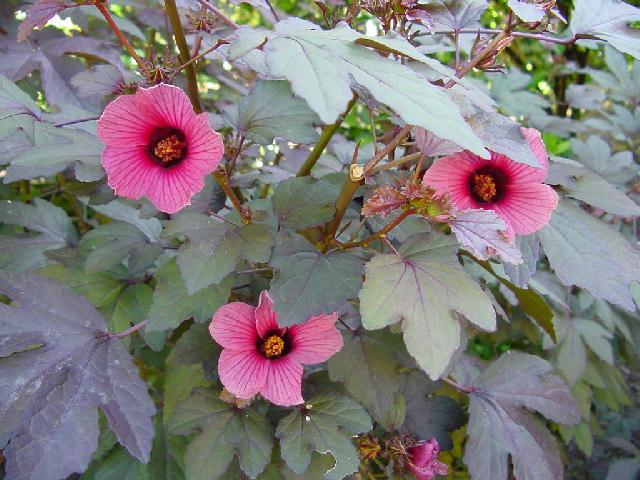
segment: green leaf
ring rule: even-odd
[[[404,244],[399,255],[391,254],[376,254],[366,265],[366,277],[360,295],[360,305],[363,325],[369,329],[378,329],[402,320],[404,339],[408,351],[416,360],[421,368],[433,379],[439,378],[445,371],[452,356],[460,344],[461,327],[456,311],[484,330],[494,330],[496,325],[495,313],[490,300],[474,280],[461,269],[454,254],[458,247],[443,236],[428,241],[421,237],[415,237]]]
[[[384,336],[364,333],[356,334],[343,332],[344,344],[341,350],[328,360],[328,369],[331,380],[343,382],[348,393],[364,405],[375,420],[389,430],[394,430],[400,427],[402,423],[394,425],[396,404],[399,400],[403,379],[400,373],[401,366],[388,349]],[[354,368],[358,370],[354,375]]]
[[[350,398],[336,395],[320,395],[306,402],[302,409],[296,409],[280,421],[275,434],[280,440],[281,454],[288,467],[299,475],[305,472],[309,465],[314,451],[321,453],[331,453],[335,460],[335,466],[326,472],[326,478],[330,480],[339,480],[356,471],[359,464],[359,457],[350,436],[356,434],[369,431],[372,427],[368,414],[359,404]]]
[[[260,474],[270,461],[273,444],[273,426],[265,416],[250,408],[238,409],[233,405],[220,401],[216,393],[209,390],[197,390],[185,401],[178,405],[169,423],[169,431],[175,434],[182,435],[198,432],[197,436],[188,445],[185,456],[186,474],[187,480],[216,479],[225,473],[234,456],[238,456],[241,470],[252,478]]]
[[[579,318],[571,318],[565,319],[558,315],[553,321],[557,326],[559,341],[559,345],[556,350],[558,367],[570,385],[574,385],[584,373],[587,365],[587,345],[601,360],[613,365],[613,353],[610,341],[614,335],[599,324],[591,320]],[[549,349],[552,345],[545,340],[544,347]]]
[[[227,302],[230,292],[232,282],[230,278],[226,279],[218,285],[204,289],[193,295],[189,295],[187,291],[175,261],[172,259],[155,272],[158,283],[153,295],[153,301],[149,313],[148,323],[145,329],[145,336],[153,332],[162,332],[169,329],[174,329],[183,321],[192,317],[199,322],[210,320],[216,309]],[[152,341],[152,348],[157,349],[162,348],[163,341],[153,341],[147,337],[147,342]]]
[[[285,81],[266,81],[262,80],[255,83],[249,94],[242,99],[238,105],[229,107],[224,110],[224,117],[240,134],[256,143],[263,145],[270,145],[275,138],[281,138],[292,142],[307,144],[315,143],[320,136],[313,127],[313,123],[320,123],[317,115],[307,106],[306,102],[293,96],[289,83]]]
[[[263,48],[269,72],[276,78],[286,78],[291,84],[293,92],[304,99],[324,123],[332,123],[342,114],[353,95],[352,90],[365,91],[379,102],[389,107],[407,123],[425,128],[440,137],[451,141],[484,157],[487,153],[481,141],[464,121],[457,107],[440,88],[430,83],[412,69],[355,43],[358,39],[367,38],[343,24],[331,30],[323,31],[311,24],[291,21],[283,21],[278,24],[277,33],[272,35]],[[417,49],[414,55],[419,56]]]
[[[575,0],[570,25],[570,30],[574,35],[583,34],[593,35],[607,42],[617,49],[640,59],[640,31],[629,26],[629,24],[640,20],[640,9],[619,0]]]
[[[460,29],[474,25],[479,21],[482,14],[487,8],[488,4],[486,0],[440,0],[435,2],[427,4],[425,9],[433,20],[434,24],[433,28],[450,30],[451,29]]]
[[[155,434],[154,441],[148,468],[150,480],[185,480],[185,463],[184,458],[188,441],[188,437],[173,435],[166,431],[163,419],[165,416],[163,411],[161,415],[156,415],[155,422]]]
[[[98,227],[84,235],[80,243],[80,247],[88,252],[85,264],[86,273],[93,273],[107,270],[119,264],[128,257],[135,252],[143,250],[148,244],[148,240],[144,233],[132,224],[116,221]]]
[[[12,159],[5,178],[5,182],[11,182],[22,179],[29,179],[41,176],[50,176],[64,170],[69,166],[75,164],[75,171],[77,179],[81,181],[96,181],[103,177],[104,171],[99,163],[104,146],[95,136],[83,130],[71,128],[57,128],[50,124],[37,121],[34,125],[33,142],[32,147],[23,150]]]
[[[40,118],[41,114],[40,110],[36,103],[24,92],[6,77],[0,74],[0,120],[20,114],[25,114]]]
[[[551,374],[552,366],[541,358],[518,352],[509,352],[504,354],[477,377],[470,387],[469,423],[467,429],[468,440],[465,448],[464,461],[468,466],[471,477],[496,480],[506,480],[509,476],[509,455],[513,466],[513,476],[521,480],[554,480],[562,478],[562,464],[555,439],[536,416],[531,411],[536,411],[553,421],[574,426],[580,419],[580,413],[568,388],[557,376]]]
[[[46,201],[36,198],[31,205],[10,201],[0,201],[0,223],[18,225],[38,234],[26,234],[0,235],[0,268],[10,271],[22,271],[40,268],[49,263],[43,252],[73,245],[77,242],[77,235],[72,223],[64,210]]]
[[[194,323],[178,340],[165,361],[165,376],[163,404],[164,422],[168,423],[177,405],[178,405],[189,397],[194,388],[209,386],[211,382],[207,377],[207,372],[215,372],[215,366],[220,349],[216,343],[212,341],[206,324],[200,324]]]
[[[133,457],[123,447],[117,447],[104,459],[98,464],[91,468],[84,474],[80,476],[80,480],[151,480],[147,465],[141,463]]]
[[[186,235],[190,240],[181,246],[178,253],[178,265],[183,276],[188,293],[193,294],[213,284],[218,284],[230,273],[234,271],[238,262],[242,259],[252,262],[267,262],[271,255],[272,240],[270,227],[265,224],[255,224],[236,226],[216,220],[209,216],[195,213],[186,213],[175,216],[169,224],[165,235]]]
[[[421,372],[416,370],[408,376],[404,392],[406,399],[406,415],[404,428],[417,437],[423,439],[436,438],[441,449],[446,450],[452,448],[453,444],[450,437],[449,432],[462,427],[466,422],[466,418],[460,405],[448,396],[437,396],[433,394],[439,385],[428,381]]]
[[[324,480],[326,473],[334,467],[335,463],[334,457],[330,454],[320,454],[315,451],[312,455],[311,462],[305,471],[301,474],[297,474],[285,465],[282,468],[282,475],[285,480]]]
[[[323,180],[316,180],[310,177],[295,177],[279,183],[274,192],[272,199],[274,211],[280,224],[295,229],[300,229],[323,224],[331,219],[335,210],[334,204],[339,190],[335,185]]]
[[[80,200],[98,212],[111,218],[117,220],[131,224],[137,227],[147,238],[151,242],[158,242],[160,239],[160,234],[162,230],[162,224],[158,219],[153,217],[149,218],[141,218],[141,211],[118,200],[114,200],[110,203],[99,205],[88,204],[88,199],[80,196]]]
[[[609,226],[565,200],[561,200],[549,223],[539,233],[544,250],[556,275],[564,285],[574,285],[587,290],[594,296],[619,306],[629,311],[635,311],[634,301],[629,289],[634,282],[640,281],[640,255],[635,247]]]
[[[271,283],[270,291],[278,317],[278,321],[281,326],[287,326],[304,322],[313,316],[323,313],[333,313],[348,299],[356,298],[362,281],[363,262],[360,258],[349,252],[334,251],[324,254],[315,249],[308,241],[299,237],[276,246],[272,260],[272,264],[277,270]]]
[[[600,176],[584,168],[578,163],[556,157],[555,161],[550,164],[550,171],[547,183],[561,186],[566,195],[585,202],[615,215],[628,216],[640,216],[640,207],[630,198]]]
[[[126,330],[129,327],[147,319],[149,309],[152,303],[153,289],[144,283],[135,284],[127,286],[119,297],[115,306],[111,319],[110,326],[113,331],[118,332]],[[123,342],[128,345],[130,338],[124,338]]]
[[[80,264],[75,267],[58,264],[52,264],[39,271],[39,274],[53,279],[64,284],[80,295],[81,295],[91,302],[96,308],[108,310],[114,306],[125,286],[122,281],[107,273],[86,273]]]

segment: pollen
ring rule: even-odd
[[[157,142],[154,148],[154,154],[164,163],[168,163],[180,160],[183,156],[185,145],[185,143],[179,139],[177,135],[173,134]]]
[[[494,179],[491,175],[483,174],[475,174],[473,180],[473,191],[478,198],[485,202],[488,202],[496,196],[497,192],[496,184]]]
[[[264,355],[268,358],[276,358],[280,356],[284,352],[285,343],[283,339],[278,335],[270,335],[263,343],[262,348]]]

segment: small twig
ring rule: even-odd
[[[446,377],[442,379],[442,380],[453,387],[457,390],[467,394],[471,394],[476,390],[472,387],[470,387],[464,386],[459,384],[453,380],[447,377]]]
[[[200,102],[196,71],[193,64],[189,63],[190,59],[190,53],[175,0],[164,0],[166,11],[169,18],[179,53],[179,58],[182,63],[186,65],[187,87],[187,92],[195,112],[200,114],[202,110]]]
[[[365,165],[364,170],[364,175],[369,176],[374,168],[380,160],[386,156],[396,148],[400,144],[410,131],[413,127],[411,125],[407,125],[401,129],[401,130],[396,136]]]
[[[382,228],[382,229],[366,238],[363,240],[355,242],[350,242],[343,244],[339,244],[339,249],[346,249],[358,247],[366,247],[371,243],[375,241],[380,239],[385,236],[392,230],[397,226],[406,218],[416,212],[412,209],[411,209],[405,211],[388,224]]]
[[[582,39],[594,39],[593,35],[583,34],[579,34],[564,38],[553,37],[540,33],[523,32],[517,31],[513,31],[509,34],[514,37],[532,39],[540,41],[563,45],[568,45]],[[457,34],[500,34],[503,30],[498,29],[478,28],[458,29]],[[428,32],[415,34],[414,37],[436,35],[455,35],[456,31],[454,30],[446,30],[442,31]]]
[[[342,325],[353,333],[355,334],[357,331],[358,330],[351,327],[345,322],[342,319],[338,318],[338,320]]]
[[[92,121],[98,120],[101,116],[91,116],[93,117],[89,117],[58,123],[54,124],[54,127],[62,127],[70,125]]]
[[[232,20],[225,14],[219,9],[210,3],[206,0],[197,0],[200,5],[208,9],[230,26],[234,29],[241,28],[238,24]]]
[[[344,113],[333,124],[325,126],[321,135],[320,138],[302,166],[297,173],[297,176],[305,176],[309,175],[332,137],[338,129],[343,121],[355,104],[357,100],[357,94],[353,98],[349,103]]]
[[[415,152],[417,153],[410,154],[384,164],[374,167],[369,174],[371,176],[383,171],[409,163],[420,159],[422,154],[419,152]]]
[[[422,154],[419,159],[418,163],[415,168],[414,172],[412,176],[412,184],[417,184],[418,182],[418,178],[423,165],[426,158],[426,155]]]
[[[459,35],[460,31],[458,30],[454,30],[454,34],[455,56],[455,69],[457,72],[460,66],[460,54]]]
[[[211,174],[214,179],[225,193],[243,220],[244,224],[250,224],[252,220],[252,214],[251,210],[243,206],[241,202],[229,184],[229,178],[226,169],[220,165],[218,169]]]
[[[134,59],[140,68],[144,65],[144,61],[138,54],[134,48],[120,29],[115,22],[113,18],[110,13],[106,4],[99,1],[95,3],[96,8],[100,11],[104,18],[107,23],[116,35],[122,44],[128,52]]]
[[[122,339],[143,328],[148,324],[148,320],[143,320],[124,331],[117,333],[108,332],[108,338],[111,339],[115,338]]]
[[[219,39],[218,40],[215,45],[204,51],[194,56],[189,60],[177,68],[174,73],[176,74],[182,70],[210,53],[218,48],[223,45],[228,44],[227,40]]]
[[[241,152],[243,144],[245,140],[245,136],[238,134],[234,147],[232,155],[227,164],[227,171],[230,175],[236,164],[238,158]]]
[[[240,227],[241,225],[231,220],[219,215],[209,209],[208,214],[211,216],[225,222],[237,227]]]

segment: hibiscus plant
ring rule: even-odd
[[[640,355],[640,254],[637,221],[640,209],[640,7],[617,0],[1,0],[0,5],[0,478],[15,480],[419,479],[528,480],[590,479],[633,480],[640,476]]]

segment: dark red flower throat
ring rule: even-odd
[[[171,127],[156,127],[151,134],[149,138],[149,144],[147,148],[147,154],[151,160],[166,168],[179,164],[187,156],[187,144],[185,135],[181,130]]]

